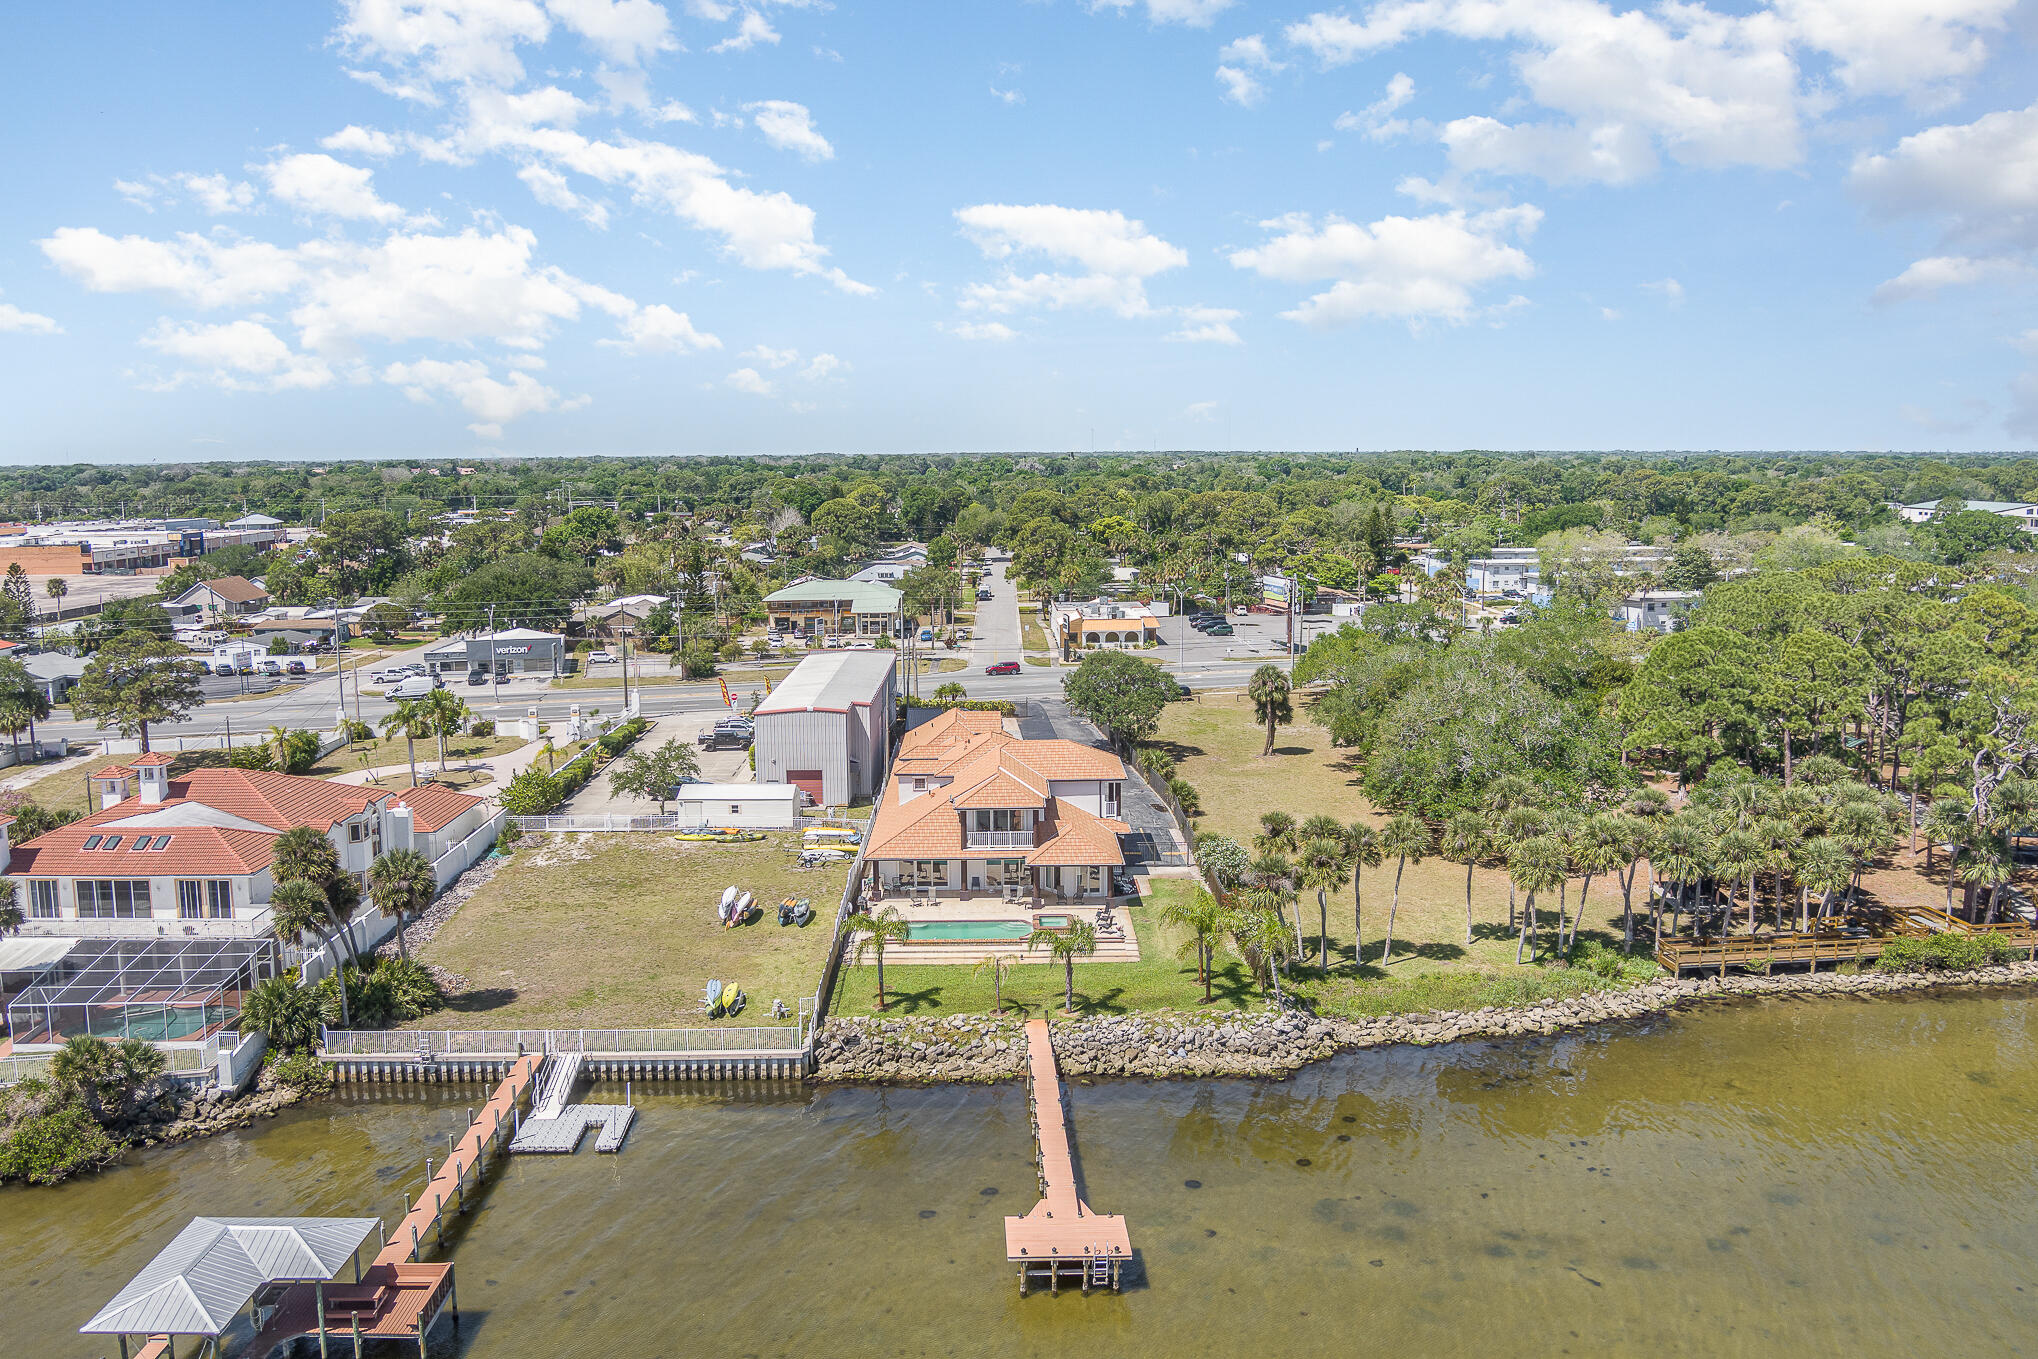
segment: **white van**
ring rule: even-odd
[[[412,675],[403,679],[387,691],[386,697],[393,699],[412,699],[421,698],[429,694],[439,686],[436,679],[427,675]]]

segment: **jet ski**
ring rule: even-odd
[[[710,980],[705,987],[705,1001],[709,1018],[720,1018],[725,1011],[723,1000],[724,985],[720,980]]]
[[[723,1014],[730,1017],[737,1015],[745,1005],[747,999],[736,982],[730,981],[723,985]]]

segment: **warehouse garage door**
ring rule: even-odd
[[[819,770],[789,770],[785,776],[785,781],[800,789],[810,796],[814,804],[819,805],[824,801],[824,790],[823,773]]]

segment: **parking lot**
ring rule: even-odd
[[[1160,634],[1163,644],[1159,657],[1178,663],[1215,662],[1257,656],[1278,658],[1288,637],[1288,617],[1281,614],[1230,615],[1224,620],[1234,628],[1231,636],[1209,636],[1193,628],[1188,617],[1171,617],[1161,620]],[[1309,642],[1347,621],[1326,616],[1307,616],[1297,621],[1295,638],[1298,648],[1306,649]]]

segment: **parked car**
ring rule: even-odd
[[[309,673],[309,668],[303,660],[293,659],[286,662],[284,668],[287,674],[295,676],[301,676]]]
[[[612,663],[615,658],[605,650],[597,650],[590,653],[587,658],[589,664]]]
[[[1007,661],[986,666],[984,672],[988,675],[1016,675],[1020,673],[1022,668],[1018,661]]]
[[[931,642],[934,638],[934,634],[932,629],[928,627],[924,627],[919,630],[918,636],[918,640],[922,642]]]
[[[406,677],[406,672],[399,670],[384,670],[371,673],[368,681],[373,684],[388,685],[397,683]]]
[[[1247,617],[1250,611],[1248,607],[1244,605],[1239,605],[1234,607],[1233,613],[1239,617]]]
[[[274,659],[265,659],[260,662],[258,667],[261,674],[273,677],[281,677],[284,673],[283,663]]]
[[[976,591],[975,597],[979,602],[983,602],[991,600],[993,596],[991,591],[987,589],[980,589]]]
[[[470,672],[467,682],[470,687],[486,685],[490,682],[491,672],[485,669],[475,669]]]
[[[753,738],[749,731],[724,728],[717,728],[705,734],[701,744],[711,750],[738,749],[746,749],[751,745]]]
[[[1214,637],[1229,637],[1235,635],[1235,630],[1229,623],[1217,623],[1205,629],[1206,635]]]
[[[386,696],[393,699],[412,699],[424,697],[442,685],[440,681],[434,677],[422,675],[412,675],[404,678],[388,690]]]

